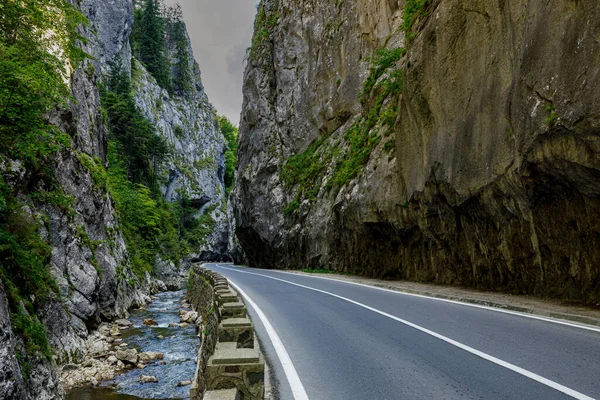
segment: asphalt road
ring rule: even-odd
[[[209,264],[205,266],[220,273],[241,289],[262,346],[276,376],[276,390],[280,399],[342,400],[419,399],[541,399],[600,398],[600,329],[588,329],[432,299],[419,297],[316,277],[239,267],[228,264]],[[269,322],[289,356],[292,366],[281,355],[281,348],[272,342],[272,333],[261,320],[259,313]],[[249,299],[259,310],[250,306]]]

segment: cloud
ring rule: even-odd
[[[256,0],[165,0],[166,4],[181,3],[185,20],[191,40],[195,58],[199,63],[202,73],[203,83],[210,100],[220,114],[226,115],[234,124],[238,124],[241,110],[242,94],[243,62],[247,48],[250,46],[254,19],[256,12]]]

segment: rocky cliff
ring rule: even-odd
[[[482,1],[442,0],[424,2],[393,0],[347,2],[263,0],[259,7],[253,43],[244,79],[244,101],[240,131],[238,178],[232,197],[236,234],[252,266],[271,268],[324,268],[384,278],[416,280],[558,297],[587,302],[598,302],[600,252],[592,245],[600,233],[599,206],[600,174],[598,153],[600,56],[598,6],[591,0],[554,4],[536,0]]]
[[[130,259],[111,197],[97,180],[97,174],[107,166],[108,131],[100,102],[99,86],[108,72],[110,63],[118,54],[124,61],[125,68],[135,72],[135,97],[137,105],[166,138],[171,152],[168,160],[160,169],[164,182],[162,189],[167,201],[174,201],[177,193],[186,193],[199,214],[209,212],[214,222],[214,228],[201,248],[193,249],[194,257],[220,258],[227,247],[227,227],[223,183],[223,157],[225,142],[219,130],[214,111],[203,90],[198,67],[194,62],[193,90],[179,97],[167,93],[158,87],[153,79],[132,56],[129,39],[133,23],[133,7],[130,0],[80,0],[76,5],[91,23],[81,31],[90,41],[82,46],[92,56],[71,74],[72,99],[67,107],[58,109],[48,116],[53,125],[71,136],[72,145],[62,150],[53,158],[51,168],[60,202],[27,195],[26,191],[43,186],[33,171],[26,170],[18,160],[0,160],[1,171],[6,182],[25,204],[23,218],[36,222],[43,240],[51,245],[50,270],[59,291],[42,304],[32,296],[31,302],[47,333],[25,331],[25,335],[45,335],[52,350],[52,358],[30,353],[25,338],[12,332],[15,328],[6,301],[11,292],[0,284],[0,396],[4,399],[60,399],[64,394],[56,374],[57,365],[80,362],[86,337],[100,322],[126,316],[128,308],[146,303],[151,292],[166,288],[148,274],[140,280],[130,270]],[[156,273],[177,283],[181,271],[174,264],[157,259]]]
[[[227,254],[228,230],[224,182],[226,141],[220,130],[216,116],[216,111],[209,101],[202,84],[199,66],[192,56],[189,60],[192,81],[188,90],[180,95],[171,94],[159,86],[153,76],[135,59],[132,74],[136,103],[145,116],[157,127],[159,134],[165,138],[170,149],[167,161],[160,168],[161,189],[167,201],[175,202],[183,197],[187,198],[199,214],[209,213],[214,223],[214,227],[201,246],[192,250],[191,260],[219,261]],[[167,42],[171,58],[176,58],[175,46],[171,43]],[[188,54],[193,54],[191,44],[186,32],[185,40]],[[187,266],[182,278],[187,280]]]

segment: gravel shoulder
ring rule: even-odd
[[[327,278],[363,284],[403,292],[487,306],[547,317],[566,320],[587,325],[600,326],[600,304],[596,308],[570,304],[566,302],[523,295],[515,295],[503,293],[480,291],[468,288],[427,284],[405,281],[391,281],[347,275],[318,273],[309,273],[301,271],[293,271],[289,270],[284,272],[302,275]]]

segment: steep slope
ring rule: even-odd
[[[346,133],[361,123],[363,107],[359,100],[363,81],[368,77],[370,64],[368,58],[387,43],[391,49],[401,46],[404,35],[396,30],[401,22],[400,10],[395,2],[306,2],[262,1],[257,18],[254,41],[244,79],[244,102],[240,127],[240,140],[237,185],[233,194],[234,213],[237,223],[236,233],[252,265],[271,268],[280,267],[299,268],[324,266],[343,269],[342,254],[352,251],[357,241],[363,241],[361,248],[368,249],[355,264],[355,268],[364,268],[383,261],[384,253],[378,247],[387,245],[372,234],[362,234],[363,229],[381,230],[384,237],[388,221],[398,213],[396,195],[400,188],[394,173],[396,161],[391,152],[387,130],[379,124],[372,132],[379,142],[365,145],[373,150],[362,176],[347,185],[328,186],[345,166],[343,160],[362,157],[347,146]],[[298,154],[307,156],[299,160],[293,174],[300,175],[302,170],[315,171],[286,185],[286,160]],[[357,239],[351,244],[340,236],[353,234]],[[348,226],[348,231],[339,227],[342,219]],[[359,148],[367,134],[357,140]]]
[[[271,268],[324,268],[379,277],[421,280],[559,297],[588,302],[598,302],[598,250],[592,245],[600,230],[597,210],[600,182],[597,141],[599,131],[598,106],[598,10],[592,0],[551,6],[536,0],[474,2],[457,0],[419,1],[298,2],[262,0],[255,26],[255,34],[245,75],[237,184],[231,199],[237,235],[250,265]]]
[[[48,158],[47,167],[42,172],[26,168],[22,160],[1,156],[0,161],[2,195],[9,192],[23,207],[17,213],[19,219],[11,222],[11,229],[29,232],[48,248],[47,268],[51,274],[51,284],[45,297],[19,292],[22,284],[6,280],[4,274],[0,286],[0,396],[4,399],[54,399],[64,396],[56,372],[57,364],[82,362],[85,338],[100,322],[126,316],[129,308],[149,301],[149,293],[166,287],[147,273],[142,276],[134,273],[114,201],[107,192],[106,174],[109,132],[99,90],[110,70],[110,64],[118,55],[128,72],[131,68],[132,53],[129,38],[134,20],[132,1],[80,0],[76,5],[91,23],[80,31],[90,41],[82,47],[91,57],[69,75],[72,98],[65,107],[57,107],[47,117],[59,131],[70,135],[71,144]],[[164,179],[163,192],[167,201],[176,201],[178,192],[188,197],[198,216],[209,212],[211,222],[203,245],[193,248],[191,257],[219,258],[224,254],[227,244],[223,175],[225,142],[219,130],[214,110],[203,91],[198,67],[192,59],[194,88],[178,97],[162,91],[140,63],[134,70],[137,74],[136,101],[142,111],[166,138],[171,151],[167,162],[159,168]],[[177,286],[185,264],[157,260],[154,273]],[[38,281],[39,276],[20,276],[25,281]],[[7,250],[3,241],[0,251]],[[186,44],[192,54],[188,38]]]
[[[183,197],[189,199],[191,205],[201,213],[208,209],[215,223],[215,228],[200,248],[194,250],[193,258],[211,261],[218,261],[226,254],[227,240],[226,204],[224,182],[225,161],[224,156],[226,148],[225,140],[219,128],[215,110],[209,102],[201,82],[199,67],[192,57],[192,63],[189,67],[194,73],[191,88],[184,96],[171,95],[157,84],[155,80],[137,60],[133,72],[133,82],[136,103],[145,116],[158,128],[159,134],[165,138],[171,150],[167,161],[160,168],[161,189],[166,199],[171,202],[179,201]],[[191,55],[191,45],[188,38],[187,46]]]
[[[135,288],[125,282],[131,275],[127,269],[127,254],[110,197],[95,184],[87,165],[81,160],[94,158],[106,162],[107,131],[103,121],[97,84],[100,78],[100,61],[87,60],[71,77],[73,99],[66,109],[53,112],[49,118],[56,127],[70,135],[73,144],[58,153],[52,163],[52,174],[60,199],[47,201],[42,197],[33,197],[27,192],[37,185],[43,193],[45,183],[37,181],[36,171],[26,170],[20,160],[3,160],[3,176],[27,206],[23,209],[25,217],[38,223],[42,238],[51,245],[50,269],[59,291],[47,299],[31,300],[39,318],[45,326],[49,343],[54,353],[52,361],[28,350],[33,332],[25,330],[25,337],[9,334],[3,341],[2,366],[14,366],[15,353],[21,365],[9,373],[6,383],[14,386],[3,398],[23,399],[27,398],[50,399],[63,395],[53,367],[54,362],[78,361],[89,328],[93,328],[102,319],[111,319],[124,314],[131,305],[143,303],[150,288],[143,284]],[[102,9],[100,2],[84,1],[80,8],[92,18],[93,24],[84,34],[93,40],[83,48],[92,56],[102,59],[128,49],[127,39],[112,40],[128,29],[110,30],[112,24],[127,26],[127,21],[122,18],[131,12],[131,4],[110,5],[111,12],[95,13],[96,9]],[[99,36],[106,40],[105,46],[96,46],[96,37],[92,33],[93,27],[98,28]],[[0,298],[5,299],[4,289],[0,287]],[[16,293],[12,290],[6,293],[14,298]],[[7,317],[7,310],[3,307],[3,320]],[[125,279],[117,277],[120,270]]]

